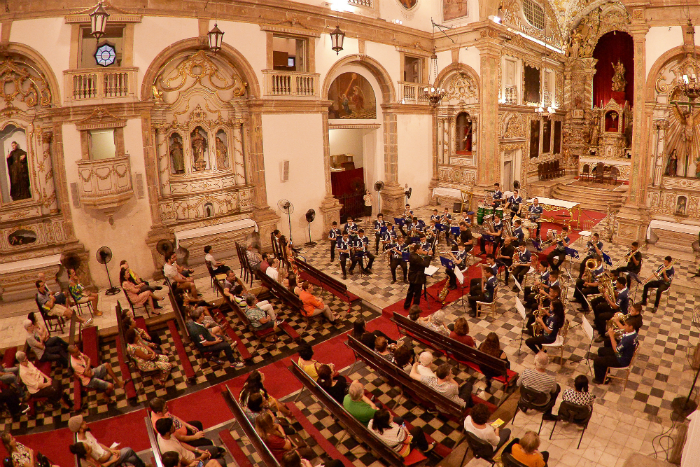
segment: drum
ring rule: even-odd
[[[483,222],[485,207],[482,205],[480,205],[477,210],[477,222],[480,226]]]
[[[499,218],[503,220],[504,219],[503,212],[503,208],[501,207],[497,207],[495,210],[495,214],[498,215]]]
[[[491,215],[492,216],[494,211],[492,206],[485,206],[484,209],[484,217]]]

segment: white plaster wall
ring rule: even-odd
[[[119,263],[123,258],[143,277],[151,276],[154,270],[151,255],[146,244],[146,237],[151,225],[149,201],[147,195],[142,199],[137,199],[135,195],[115,213],[113,226],[109,224],[105,215],[94,210],[79,208],[72,208],[71,213],[76,235],[85,246],[89,254],[89,266],[92,277],[97,285],[101,287],[109,286],[104,266],[96,261],[95,252],[102,246],[108,246],[112,251],[114,257],[108,265],[113,284],[118,283]],[[63,145],[67,180],[68,184],[79,183],[76,162],[81,159],[80,135],[74,124],[63,124]],[[141,119],[130,119],[124,129],[125,149],[130,155],[132,177],[136,172],[145,173]]]
[[[278,227],[286,236],[290,232],[286,214],[278,210],[277,204],[280,199],[288,199],[294,206],[292,217],[292,236],[296,245],[308,242],[308,233],[305,214],[309,208],[316,210],[316,219],[312,224],[311,237],[316,240],[320,239],[323,231],[323,222],[321,217],[320,206],[325,194],[323,150],[322,118],[320,114],[266,114],[262,115],[264,160],[268,205],[281,216]],[[289,181],[280,183],[280,165],[283,160],[289,160]]]
[[[459,58],[460,63],[466,64],[473,68],[476,72],[476,73],[480,75],[480,54],[478,50],[475,46],[470,46],[466,47],[460,47]]]
[[[412,206],[422,206],[429,203],[429,192],[428,185],[432,177],[432,115],[412,115],[398,114],[397,119],[398,161],[398,182],[403,187],[406,183],[413,189],[411,198],[409,202]]]
[[[63,71],[68,69],[69,65],[70,47],[71,26],[66,23],[63,17],[13,21],[10,33],[10,42],[20,43],[34,49],[48,62],[57,80],[62,99],[65,99]]]
[[[646,42],[645,46],[646,54],[645,58],[646,74],[648,75],[650,70],[660,56],[668,50],[683,44],[682,31],[680,26],[651,27],[646,36]],[[696,44],[698,39],[696,36]]]
[[[140,92],[143,77],[152,62],[158,54],[173,43],[198,36],[198,20],[193,18],[159,17],[144,16],[141,23],[134,24],[134,66],[139,67],[138,84],[137,88]]]
[[[363,166],[364,131],[361,129],[334,129],[329,132],[330,155],[350,154],[354,156],[355,167],[358,168]]]
[[[366,42],[365,47],[365,53],[380,63],[387,72],[391,78],[394,89],[398,93],[397,85],[398,81],[402,79],[400,75],[400,54],[394,46],[370,42]]]
[[[403,26],[405,26],[426,31],[432,31],[431,17],[436,19],[442,17],[442,4],[441,0],[417,0],[416,6],[410,10],[406,10],[397,0],[380,0],[380,18],[387,20],[387,21],[400,20]]]

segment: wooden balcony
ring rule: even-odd
[[[276,70],[263,70],[265,81],[265,95],[270,96],[293,97],[319,97],[319,87],[320,75],[315,73],[282,71]]]
[[[81,160],[77,162],[79,179],[79,193],[81,204],[86,207],[102,211],[110,218],[116,210],[128,201],[134,194],[133,190],[129,155],[107,159],[97,160]]]
[[[414,83],[400,81],[398,82],[400,90],[401,102],[408,104],[423,104],[428,105],[429,103],[424,94],[424,89],[431,86],[427,84]]]
[[[64,72],[65,86],[66,93],[65,100],[70,103],[90,104],[137,100],[137,80],[138,68],[91,68],[76,70],[68,70]]]

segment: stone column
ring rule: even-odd
[[[168,146],[166,138],[167,134],[163,126],[155,126],[154,128],[156,143],[154,150],[158,168],[159,176],[160,191],[163,196],[169,196],[171,192],[169,180],[170,172],[170,166]]]
[[[646,34],[649,29],[644,20],[644,8],[637,8],[633,10],[633,22],[630,30],[634,43],[634,80],[632,162],[630,173],[630,185],[628,197],[617,216],[614,228],[613,242],[627,244],[633,241],[643,241],[646,236],[646,229],[649,223],[649,213],[646,203],[646,197],[649,169],[648,165],[650,158],[649,138],[651,130],[653,103],[649,109],[645,109],[646,70],[645,65],[645,46]]]
[[[384,168],[385,186],[381,193],[382,201],[382,211],[388,219],[399,216],[403,212],[404,206],[404,188],[399,185],[398,180],[398,147],[397,124],[397,115],[392,110],[392,104],[383,104],[384,156]]]
[[[42,162],[40,171],[40,175],[42,192],[40,197],[42,201],[42,209],[45,214],[57,214],[58,210],[52,160],[52,151],[53,133],[49,131],[41,133],[42,151]]]
[[[241,120],[237,120],[234,126],[233,139],[233,160],[235,177],[237,185],[243,185],[247,184],[245,169],[245,161],[243,143],[243,124]]]
[[[332,193],[331,177],[330,156],[329,129],[328,112],[322,112],[322,117],[324,172],[325,195],[319,208],[322,214],[324,229],[326,233],[330,231],[333,221],[340,223],[340,210],[343,208],[338,199],[334,197]]]
[[[438,165],[440,161],[440,147],[439,149],[440,138],[439,131],[441,131],[439,127],[438,112],[438,108],[433,106],[432,111],[432,153],[433,157],[432,172],[432,177],[428,187],[431,194],[430,199],[430,205],[437,205],[437,199],[431,196],[433,188],[437,187],[439,178],[438,169]]]

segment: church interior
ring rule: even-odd
[[[700,466],[700,292],[700,38],[698,1],[563,0],[0,0],[0,144],[7,162],[0,165],[0,447],[5,467],[348,466]]]

